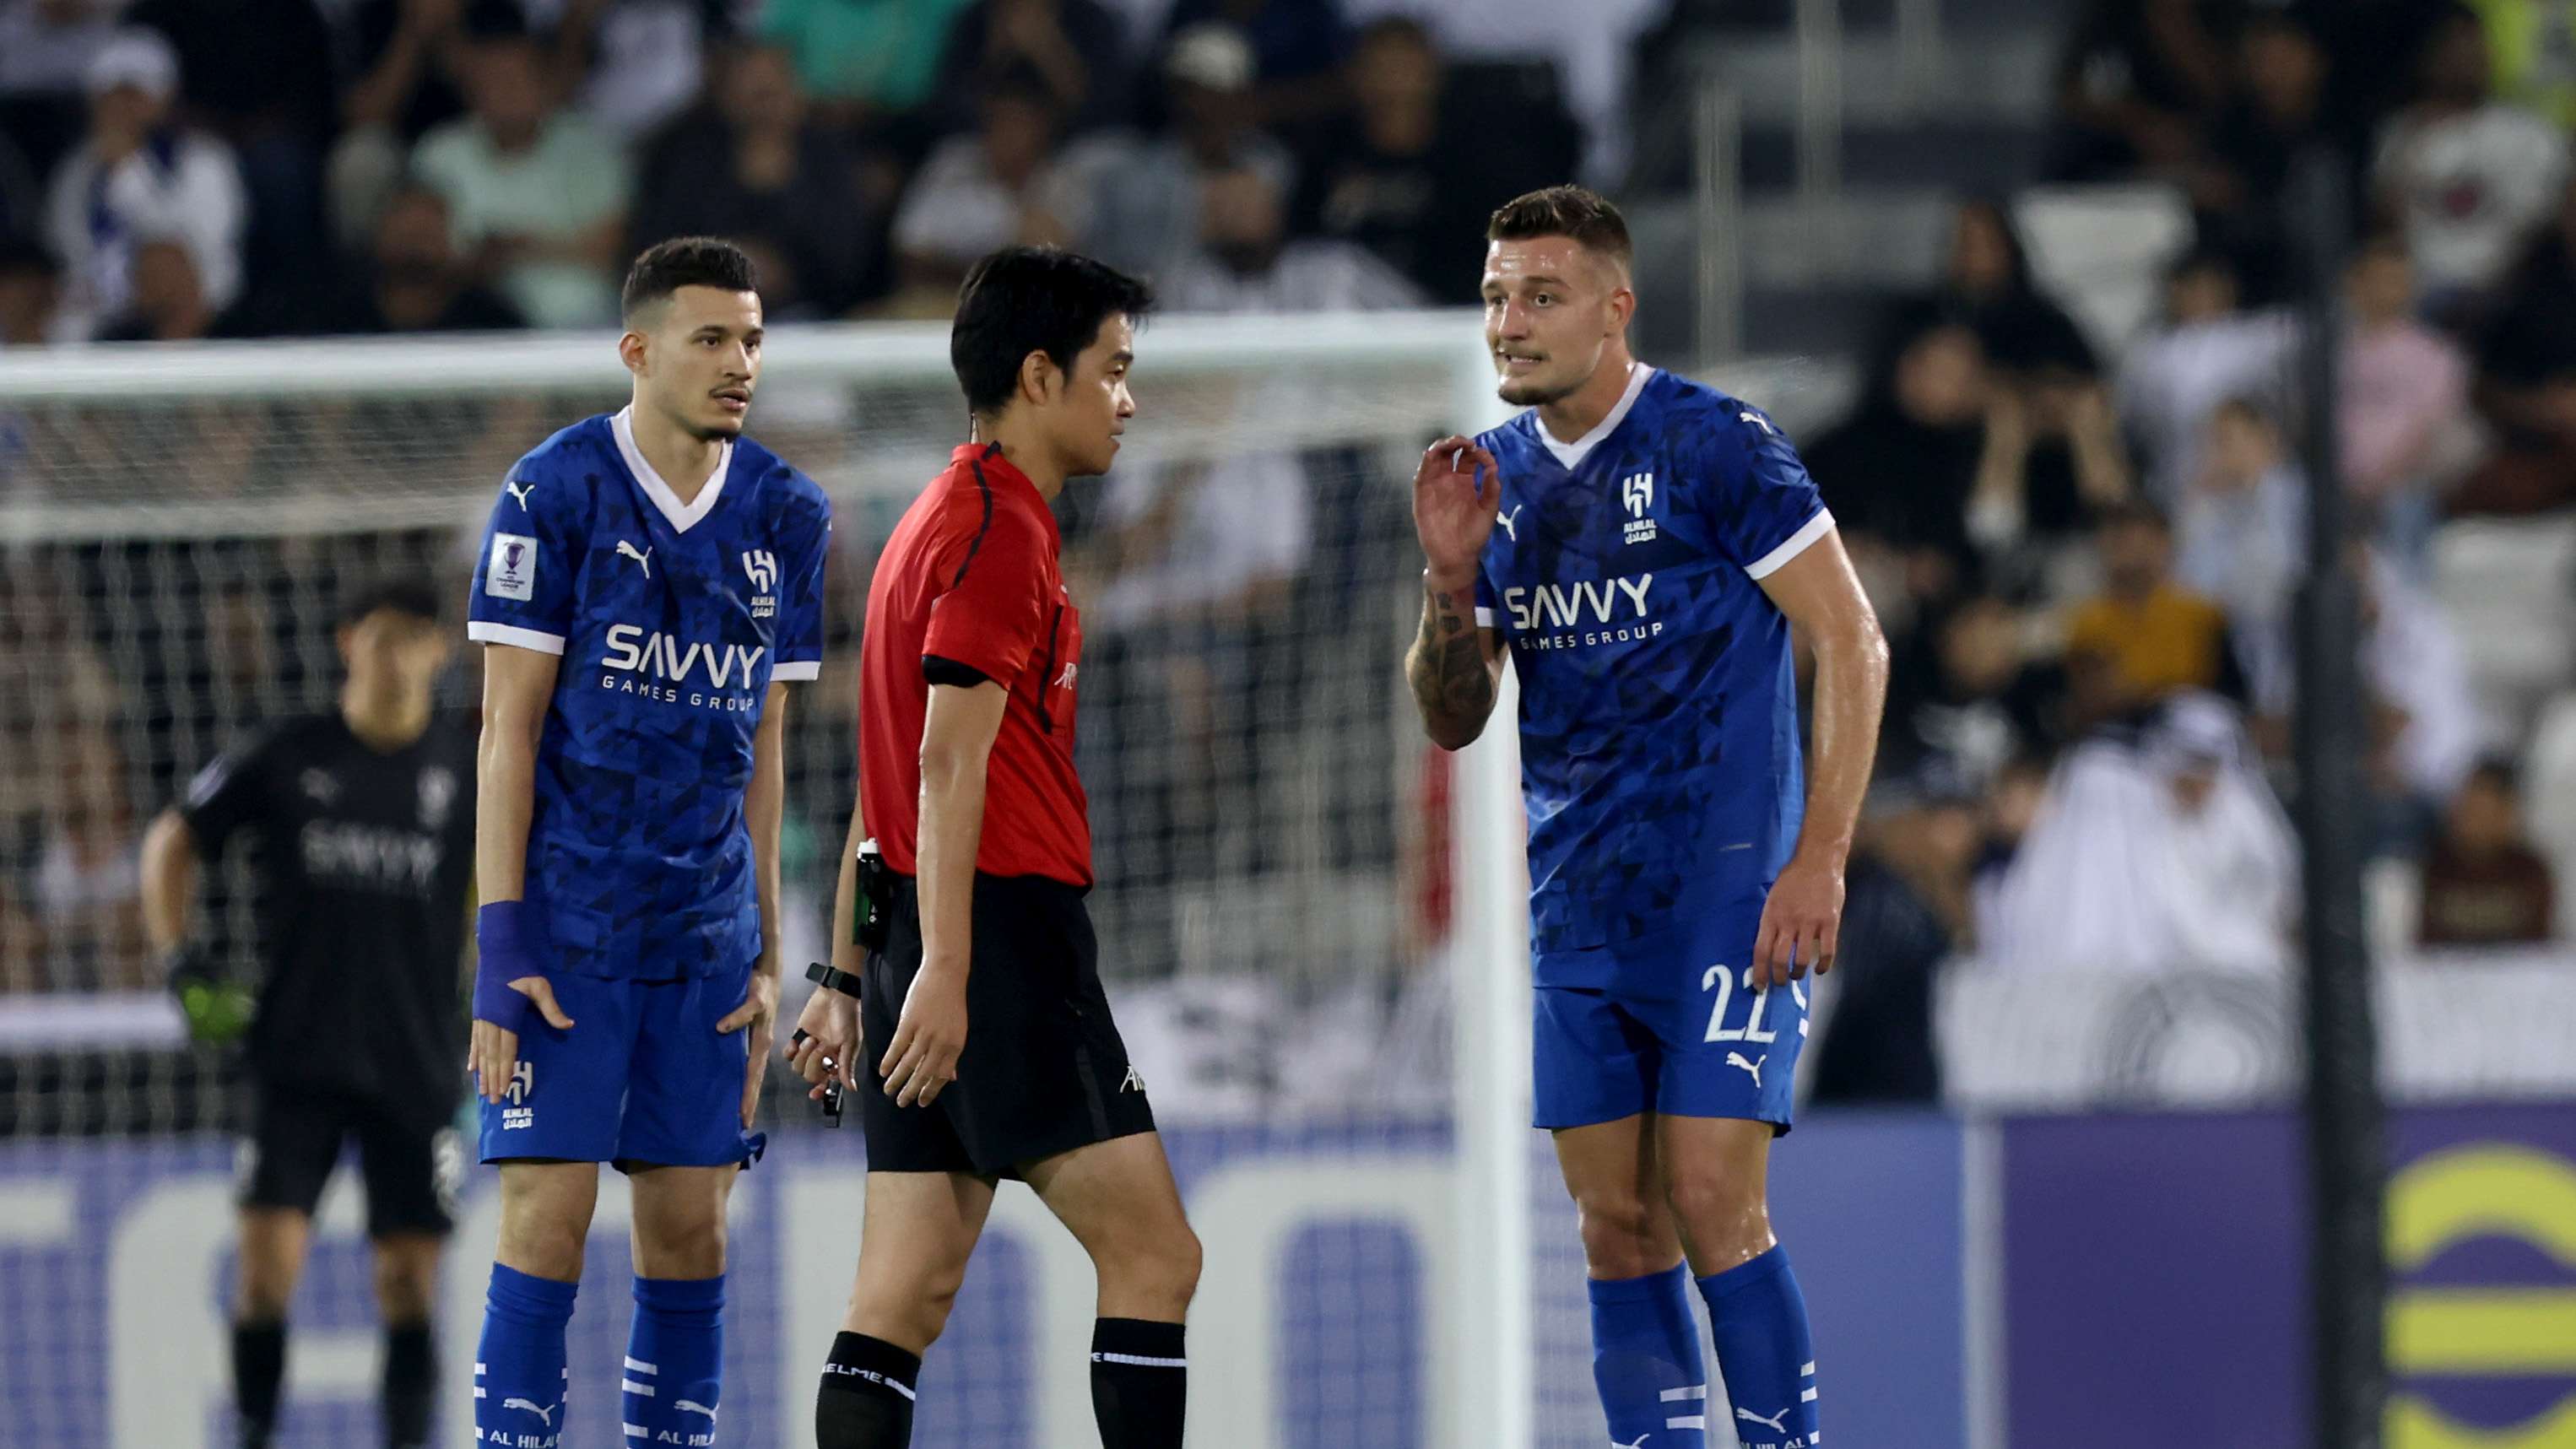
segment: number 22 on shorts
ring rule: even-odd
[[[1761,1023],[1771,988],[1752,986],[1752,968],[1744,968],[1745,987],[1752,991],[1752,1003],[1745,1026],[1729,1028],[1723,1024],[1736,986],[1734,971],[1722,965],[1713,965],[1703,974],[1702,990],[1716,993],[1704,1041],[1713,1043],[1739,1041],[1758,1044],[1776,1041],[1777,1027],[1766,1029]],[[1803,1012],[1808,1004],[1801,985],[1793,979],[1789,988],[1798,1009]]]

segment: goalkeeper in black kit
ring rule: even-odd
[[[465,1051],[462,952],[472,860],[475,734],[466,721],[434,712],[431,687],[452,653],[435,594],[425,582],[380,584],[352,597],[335,632],[346,675],[335,710],[273,721],[201,771],[183,801],[153,822],[142,857],[146,924],[197,1039],[222,1043],[246,1031],[251,1113],[241,1166],[240,1262],[231,1349],[243,1449],[265,1449],[276,1433],[285,1359],[286,1313],[310,1243],[313,1211],[345,1141],[355,1138],[366,1188],[377,1297],[384,1324],[383,1442],[394,1449],[428,1445],[437,1372],[429,1309],[464,1158],[451,1124],[462,1098]],[[255,878],[260,975],[254,987],[237,986],[188,928],[200,862],[217,865],[233,839],[246,841]]]

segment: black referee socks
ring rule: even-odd
[[[911,1440],[915,1387],[921,1363],[920,1357],[881,1339],[844,1331],[837,1335],[820,1381],[815,1420],[817,1449],[908,1449]]]
[[[1096,1321],[1091,1376],[1095,1413],[1104,1449],[1180,1449],[1184,1428],[1187,1379],[1183,1324],[1105,1317]]]

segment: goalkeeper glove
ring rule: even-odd
[[[172,952],[166,963],[166,982],[186,1021],[191,1040],[212,1047],[229,1044],[245,1034],[255,1010],[255,999],[248,989],[228,977],[200,948],[184,945]]]

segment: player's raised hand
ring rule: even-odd
[[[1426,450],[1414,483],[1413,507],[1418,536],[1432,574],[1452,579],[1472,573],[1494,528],[1503,493],[1499,466],[1490,451],[1460,435],[1439,439]]]
[[[915,976],[902,1008],[894,1037],[880,1064],[886,1092],[901,1107],[930,1105],[949,1082],[955,1080],[968,1028],[965,974],[925,965]]]
[[[809,1085],[809,1099],[822,1100],[828,1084],[836,1077],[844,1090],[856,1090],[855,1064],[864,1046],[859,1002],[841,991],[821,988],[808,998],[785,1052],[791,1068]]]
[[[472,1023],[469,1060],[481,1097],[488,1103],[498,1103],[511,1084],[517,1060],[519,1029],[487,1019],[479,1005],[476,1018]],[[533,1014],[558,1031],[572,1028],[575,1023],[558,1003],[549,980],[541,975],[508,980],[504,988],[525,997]]]
[[[1794,856],[1778,877],[1766,901],[1757,936],[1752,967],[1752,985],[1760,990],[1783,986],[1812,969],[1820,976],[1832,968],[1838,944],[1839,922],[1845,895],[1844,871],[1839,863]]]
[[[740,1114],[743,1127],[748,1130],[754,1121],[759,1093],[769,1065],[767,1054],[772,1043],[780,980],[775,969],[753,969],[743,1003],[717,1022],[716,1032],[723,1035],[749,1029],[748,1056]]]

